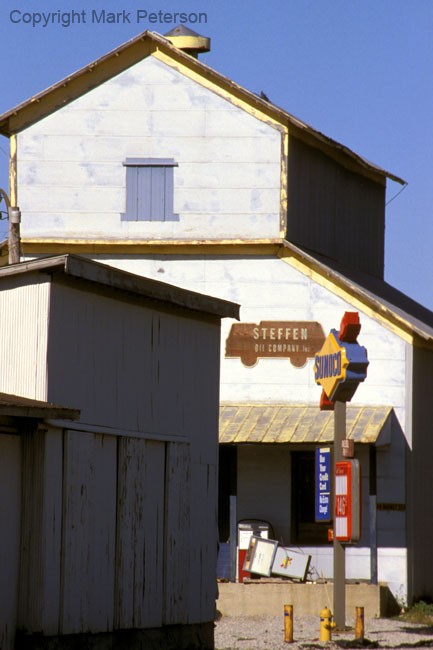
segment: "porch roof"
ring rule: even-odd
[[[225,404],[220,407],[219,442],[223,444],[262,443],[331,443],[334,437],[334,419],[332,411],[321,411],[317,405],[263,404]],[[346,425],[347,437],[358,443],[376,443],[380,434],[391,415],[392,407],[386,406],[348,406],[346,413]]]

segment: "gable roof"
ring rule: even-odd
[[[103,56],[6,112],[0,115],[0,133],[8,137],[35,123],[152,54],[160,51],[173,60],[179,62],[202,78],[212,82],[229,93],[233,100],[239,99],[249,105],[265,119],[267,117],[279,123],[293,135],[322,150],[330,156],[338,159],[340,163],[353,170],[383,184],[387,178],[402,184],[406,184],[403,179],[373,164],[352,151],[347,147],[326,136],[292,115],[283,109],[247,90],[171,44],[169,39],[150,31],[145,31]]]

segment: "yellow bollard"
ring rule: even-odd
[[[364,607],[355,607],[355,639],[364,640]]]
[[[332,614],[329,608],[325,607],[320,614],[320,641],[330,641],[332,636],[332,631],[336,626],[335,622],[332,621]]]
[[[293,605],[284,605],[284,641],[289,643],[293,642]]]

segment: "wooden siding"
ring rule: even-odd
[[[0,328],[3,340],[9,344],[0,346],[0,391],[34,399],[46,400],[46,358],[48,334],[47,316],[48,312],[50,281],[48,276],[42,277],[38,274],[28,277],[25,287],[19,277],[3,278],[0,299]]]
[[[19,549],[21,549],[19,604],[15,601],[5,610],[5,625],[13,625],[18,610],[18,624],[29,633],[39,632],[48,635],[107,632],[114,630],[154,628],[159,626],[213,621],[216,593],[216,466],[191,461],[191,444],[173,442],[169,443],[51,428],[47,431],[23,431],[23,484],[21,544],[15,549],[16,563],[9,566],[11,592],[17,591]],[[10,527],[11,544],[19,534],[20,509],[14,500],[16,527]],[[17,479],[20,475],[20,438],[15,436],[18,446]],[[1,436],[0,443],[9,437]]]
[[[41,630],[48,635],[56,635],[59,631],[59,608],[61,572],[62,508],[62,484],[63,443],[61,431],[50,428],[48,430],[34,431],[22,431],[23,479],[22,520],[20,571],[19,626],[32,631]]]
[[[217,323],[190,317],[184,312],[157,311],[134,302],[124,294],[119,294],[119,299],[94,294],[54,282],[51,297],[51,321],[48,350],[48,393],[50,401],[56,402],[67,399],[69,403],[79,404],[81,409],[80,421],[88,425],[106,426],[107,431],[119,429],[170,438],[177,436],[192,441],[195,456],[204,462],[215,463],[218,407],[219,327]],[[209,434],[202,435],[204,425]]]
[[[203,238],[280,236],[281,133],[275,125],[267,124],[152,56],[135,65],[18,134],[18,182],[22,215],[22,237],[138,238]],[[121,216],[126,210],[126,171],[122,163],[127,157],[138,158],[153,157],[174,158],[179,166],[174,169],[173,211],[180,216],[178,221],[122,221]]]
[[[410,510],[410,517],[408,523],[408,550],[412,570],[410,574],[410,582],[411,596],[415,599],[428,597],[433,598],[433,586],[431,578],[433,574],[433,558],[431,550],[431,523],[433,519],[433,493],[431,487],[433,448],[433,405],[431,385],[433,374],[433,351],[413,347],[412,384],[412,439],[408,454],[409,477],[408,490],[408,498]]]
[[[179,624],[189,620],[189,584],[198,582],[202,564],[191,565],[190,548],[195,542],[195,534],[199,541],[202,535],[198,528],[192,532],[190,519],[191,505],[191,479],[190,452],[189,445],[184,444],[168,443],[166,471],[165,524],[164,582],[163,624]]]
[[[118,438],[118,446],[116,576],[115,628],[121,629],[162,626],[164,553],[165,467],[166,443],[127,438]]]
[[[289,175],[287,240],[340,262],[345,265],[382,278],[384,273],[385,189],[382,185],[357,175],[345,169],[316,149],[308,146],[292,136],[289,147]]]
[[[116,496],[116,441],[114,437],[67,431],[65,435],[63,506],[64,511],[62,541],[62,591],[60,621],[60,634],[70,634],[84,632],[101,632],[113,629],[114,579]]]
[[[14,646],[17,617],[18,590],[19,578],[19,558],[21,483],[21,441],[18,436],[2,434],[0,438],[0,522],[1,538],[0,573],[0,647],[5,650],[12,650]]]

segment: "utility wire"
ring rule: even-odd
[[[388,201],[387,201],[385,205],[387,206],[388,205],[396,198],[407,188],[408,185],[407,181],[400,190]]]

